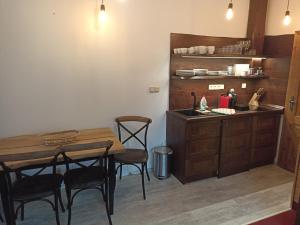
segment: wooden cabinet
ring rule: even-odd
[[[174,150],[173,161],[173,173],[180,181],[184,183],[204,178],[212,177],[217,175],[218,165],[218,160],[220,141],[220,131],[221,123],[219,120],[205,121],[195,121],[189,122],[179,119],[175,116],[168,115],[167,118],[167,144]]]
[[[222,121],[222,133],[220,153],[219,171],[218,176],[222,177],[234,174],[248,170],[250,165],[251,147],[252,123],[252,117],[241,117],[243,118],[231,119],[227,119]]]
[[[279,115],[267,115],[261,116],[258,115],[253,118],[254,123],[253,124],[252,150],[251,151],[251,167],[254,167],[268,164],[273,163],[276,153],[278,138],[279,129],[280,117]]]
[[[167,112],[167,145],[171,147],[174,152],[172,170],[173,174],[183,183],[215,176],[222,177],[249,170],[254,167],[273,163],[275,157],[277,144],[280,117],[280,113],[251,113],[240,116],[223,116],[211,118],[191,119],[187,119],[174,112]]]

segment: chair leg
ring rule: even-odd
[[[105,196],[106,190],[105,192],[104,187],[105,186],[101,185],[101,190],[102,196],[104,203],[106,200]]]
[[[144,177],[144,172],[145,168],[143,167],[145,167],[143,163],[142,165],[142,172],[141,170],[142,181],[143,195],[144,200],[146,200],[145,188]]]
[[[123,164],[121,162],[120,167],[120,171],[119,178],[121,181],[122,177],[122,168]]]
[[[145,163],[145,168],[148,181],[150,182],[150,178],[147,166],[147,163]]]
[[[54,199],[55,197],[55,211],[56,221],[57,225],[60,225],[59,212],[59,192],[58,190],[55,194]]]
[[[0,213],[0,221],[3,222],[4,222],[1,212]]]
[[[64,205],[62,200],[61,189],[59,189],[58,195],[59,201],[61,208],[62,212],[66,212],[65,211]]]
[[[107,216],[109,221],[109,224],[112,225],[111,215],[110,215],[107,196],[108,191],[107,193],[108,188],[107,187],[107,183],[105,186],[105,191],[102,191],[103,198],[105,203],[106,211]]]
[[[71,213],[72,215],[71,206],[72,208],[71,203],[71,190],[68,190],[67,186],[66,188],[66,192],[68,204],[67,206],[68,210],[68,225],[72,224],[71,223]]]
[[[25,208],[24,202],[22,202],[21,205],[21,221],[24,221],[24,216],[25,212],[24,214]]]

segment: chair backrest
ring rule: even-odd
[[[64,146],[60,147],[60,152],[63,156],[65,161],[67,171],[70,170],[70,163],[75,164],[81,168],[85,168],[93,166],[98,162],[105,168],[107,168],[108,164],[107,157],[111,148],[113,144],[113,141],[103,141],[99,142],[96,142],[84,144],[77,144]],[[100,153],[96,155],[98,156],[91,157],[84,160],[77,160],[72,158],[72,157],[67,153],[88,151],[99,150],[99,149],[103,149],[106,151],[102,152],[98,152]],[[83,161],[89,161],[89,165],[84,165],[86,164],[80,163]]]
[[[115,120],[117,123],[119,139],[122,144],[124,144],[133,138],[139,142],[143,147],[145,150],[146,152],[147,150],[147,138],[148,130],[149,126],[152,121],[150,118],[138,116],[122,116],[115,119]],[[134,131],[131,131],[127,125],[125,124],[129,122],[135,122],[140,123],[143,125],[142,126]],[[138,134],[144,132],[142,131],[146,131],[144,133],[143,140],[142,140],[138,137],[137,136]],[[121,130],[121,128],[130,136],[122,138],[124,137],[123,136]]]
[[[11,154],[8,156],[0,156],[0,168],[4,173],[5,178],[7,183],[10,186],[8,187],[11,191],[12,183],[10,175],[11,172],[16,172],[18,180],[19,179],[23,177],[32,177],[37,176],[39,175],[49,167],[52,167],[52,173],[56,175],[56,170],[58,158],[60,154],[59,148],[55,150],[43,151],[42,151],[34,153],[28,153],[30,152],[20,154],[20,153],[13,155],[15,154]],[[40,168],[35,171],[31,171],[31,173],[29,174],[25,174],[25,171],[31,168],[26,167],[24,168],[10,168],[8,164],[9,162],[18,161],[23,161],[41,159],[47,159],[49,158],[48,163],[46,163],[40,166]]]

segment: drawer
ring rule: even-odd
[[[251,147],[251,134],[247,133],[246,134],[238,135],[239,136],[224,137],[222,138],[221,153],[224,154],[237,151],[242,152],[248,152]]]
[[[254,120],[255,128],[253,128],[257,131],[261,130],[265,130],[270,129],[270,130],[275,129],[277,129],[279,122],[279,118],[281,118],[277,115],[265,115],[263,116],[258,116],[254,117]]]
[[[191,159],[185,160],[185,176],[187,177],[191,177],[196,176],[200,178],[203,178],[215,176],[217,174],[218,164],[218,157],[216,154],[215,156],[205,157],[195,157]]]
[[[222,177],[235,174],[238,173],[249,170],[250,166],[250,150],[249,152],[245,152],[235,151],[236,152],[232,152],[229,154],[221,154],[220,161],[219,173],[219,177]]]
[[[275,161],[274,160],[276,151],[276,147],[274,146],[270,146],[272,147],[267,147],[257,148],[253,151],[252,155],[251,164],[252,167],[264,165],[271,164]]]
[[[194,122],[189,124],[187,128],[187,132],[186,136],[188,140],[196,140],[206,138],[211,138],[220,136],[220,121],[211,121],[207,122]]]
[[[223,126],[222,133],[224,137],[238,135],[246,133],[250,133],[252,129],[252,118],[250,117],[245,117],[247,118],[243,118],[233,119],[223,120]]]
[[[187,146],[187,157],[194,156],[192,155],[209,156],[218,154],[219,150],[219,141],[220,143],[219,137],[215,137],[213,138],[191,141]]]
[[[277,130],[265,131],[256,132],[253,138],[253,146],[254,148],[261,147],[268,147],[273,146],[277,144],[277,134],[278,130],[276,129]]]

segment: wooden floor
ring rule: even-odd
[[[151,183],[146,182],[147,192],[147,201],[142,200],[142,195],[139,176],[132,176],[124,177],[122,181],[117,184],[115,203],[115,213],[112,218],[114,225],[211,225],[239,225],[246,224],[277,213],[289,209],[293,178],[292,174],[275,166],[267,166],[251,170],[248,172],[220,179],[214,178],[204,180],[185,185],[183,185],[173,177],[164,181],[160,181],[152,177]],[[78,196],[74,204],[72,225],[96,225],[108,224],[104,211],[104,207],[100,194],[96,191],[87,191]],[[25,221],[16,223],[22,225],[55,225],[55,219],[54,214],[46,203],[33,203],[25,207]],[[61,213],[61,219],[62,225],[66,223],[67,214]]]

